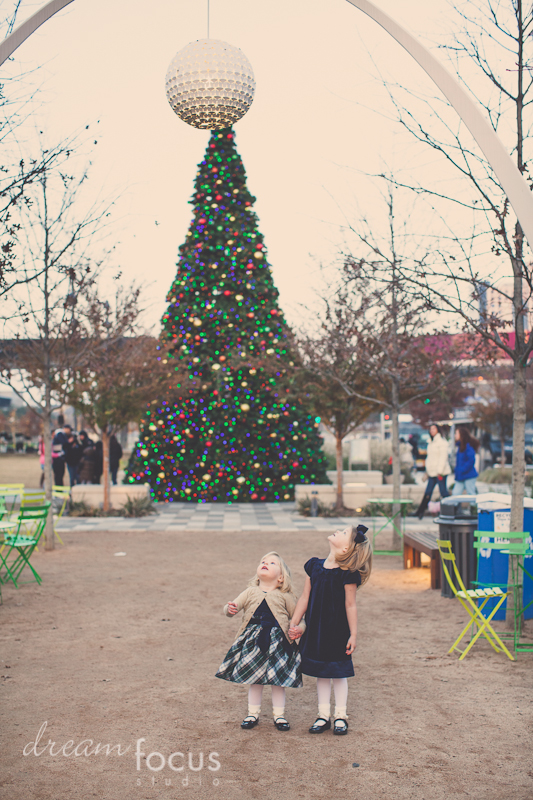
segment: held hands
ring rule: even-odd
[[[300,626],[290,626],[288,634],[290,639],[293,640],[299,639],[302,635],[304,631],[303,630]]]
[[[350,655],[355,651],[356,647],[356,637],[351,635],[347,643],[346,652],[347,655]]]
[[[227,605],[227,611],[230,616],[234,615],[238,612],[238,608],[237,604],[233,602],[229,602]]]

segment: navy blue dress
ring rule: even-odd
[[[332,569],[324,568],[325,559],[312,558],[303,566],[311,581],[311,589],[306,616],[307,628],[301,639],[300,649],[302,673],[319,678],[342,678],[354,676],[352,657],[346,654],[346,647],[350,634],[345,605],[345,585],[354,583],[360,587],[361,579],[359,571],[352,572],[338,568]]]

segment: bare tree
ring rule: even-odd
[[[459,347],[455,338],[430,328],[431,314],[434,308],[431,300],[405,289],[403,276],[406,271],[424,263],[428,253],[410,233],[407,220],[402,221],[396,218],[394,209],[395,192],[390,188],[384,198],[387,211],[386,232],[382,235],[363,218],[354,230],[357,237],[359,255],[346,255],[343,269],[345,302],[350,303],[354,296],[356,305],[360,307],[359,294],[365,293],[364,319],[360,319],[357,326],[358,347],[365,370],[372,380],[375,388],[370,397],[383,408],[390,409],[392,425],[393,498],[401,500],[401,477],[399,416],[402,410],[419,401],[427,401],[451,389],[459,380],[463,370],[462,361],[474,344],[468,337],[463,337]],[[395,535],[394,547],[399,547],[400,543]],[[399,512],[399,505],[395,505],[394,512]],[[369,399],[366,395],[356,394],[362,398]]]
[[[423,264],[407,265],[402,270],[402,281],[414,294],[425,299],[437,309],[454,315],[466,331],[476,333],[509,358],[513,365],[513,450],[511,530],[521,531],[523,524],[524,466],[526,410],[526,372],[533,348],[533,338],[527,334],[527,313],[533,298],[533,263],[525,245],[523,231],[498,180],[484,156],[463,127],[455,123],[443,98],[401,97],[401,87],[389,88],[399,124],[418,142],[438,155],[447,179],[454,177],[463,180],[449,192],[445,181],[412,183],[391,179],[396,186],[403,186],[427,198],[446,231]],[[460,24],[454,40],[441,46],[454,64],[459,79],[474,95],[485,111],[489,122],[507,144],[524,178],[530,183],[531,122],[525,114],[533,99],[533,80],[529,58],[533,28],[533,7],[522,0],[504,0],[496,4],[479,0],[470,0],[454,5]],[[507,604],[509,622],[513,604]]]
[[[20,277],[11,288],[7,305],[9,311],[4,321],[3,341],[0,356],[0,377],[42,420],[45,451],[45,485],[48,500],[52,498],[52,414],[65,402],[72,383],[74,363],[80,355],[80,328],[77,314],[78,294],[93,284],[98,270],[91,261],[88,250],[105,224],[109,206],[87,204],[84,191],[88,176],[86,169],[76,177],[59,168],[54,161],[31,182],[28,201],[16,206],[17,213],[18,269]],[[45,531],[46,549],[54,548],[53,522],[50,517]],[[67,166],[67,153],[62,166]]]
[[[322,422],[335,438],[337,482],[335,510],[341,514],[344,508],[343,489],[343,457],[342,446],[344,438],[361,424],[375,409],[375,403],[348,392],[345,387],[350,387],[349,392],[356,390],[362,395],[370,395],[371,390],[370,381],[358,356],[357,338],[354,342],[354,322],[352,309],[348,309],[342,298],[338,296],[325,301],[325,311],[319,329],[312,335],[300,333],[296,343],[302,361],[301,368],[296,371],[297,382],[308,397],[314,412],[321,417]]]
[[[167,369],[157,359],[156,350],[157,340],[146,334],[141,323],[140,288],[133,285],[129,289],[117,288],[111,301],[101,299],[101,294],[96,286],[91,286],[83,294],[83,309],[80,315],[82,332],[82,353],[73,371],[74,377],[68,393],[69,402],[81,413],[88,424],[95,428],[102,438],[103,452],[103,463],[104,511],[110,510],[109,453],[110,437],[127,423],[138,420],[142,415],[148,402],[162,390],[168,376]]]

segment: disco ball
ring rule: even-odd
[[[215,130],[229,127],[243,116],[249,109],[253,100],[255,85],[253,70],[249,61],[240,49],[222,41],[210,39],[201,39],[186,46],[175,55],[167,71],[166,78],[166,92],[168,101],[175,112],[183,121],[197,128]]]

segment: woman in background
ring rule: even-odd
[[[476,494],[476,481],[478,474],[475,466],[476,456],[479,446],[479,441],[473,437],[467,429],[461,426],[455,430],[455,441],[457,449],[455,472],[455,483],[452,490],[452,495],[462,495],[466,490],[466,494],[471,495]]]
[[[446,484],[447,477],[451,472],[448,456],[448,442],[441,434],[441,428],[434,424],[430,426],[429,433],[431,438],[428,444],[425,468],[428,478],[424,495],[419,507],[415,513],[418,518],[422,519],[430,501],[435,487],[438,483],[441,500],[449,495]]]

